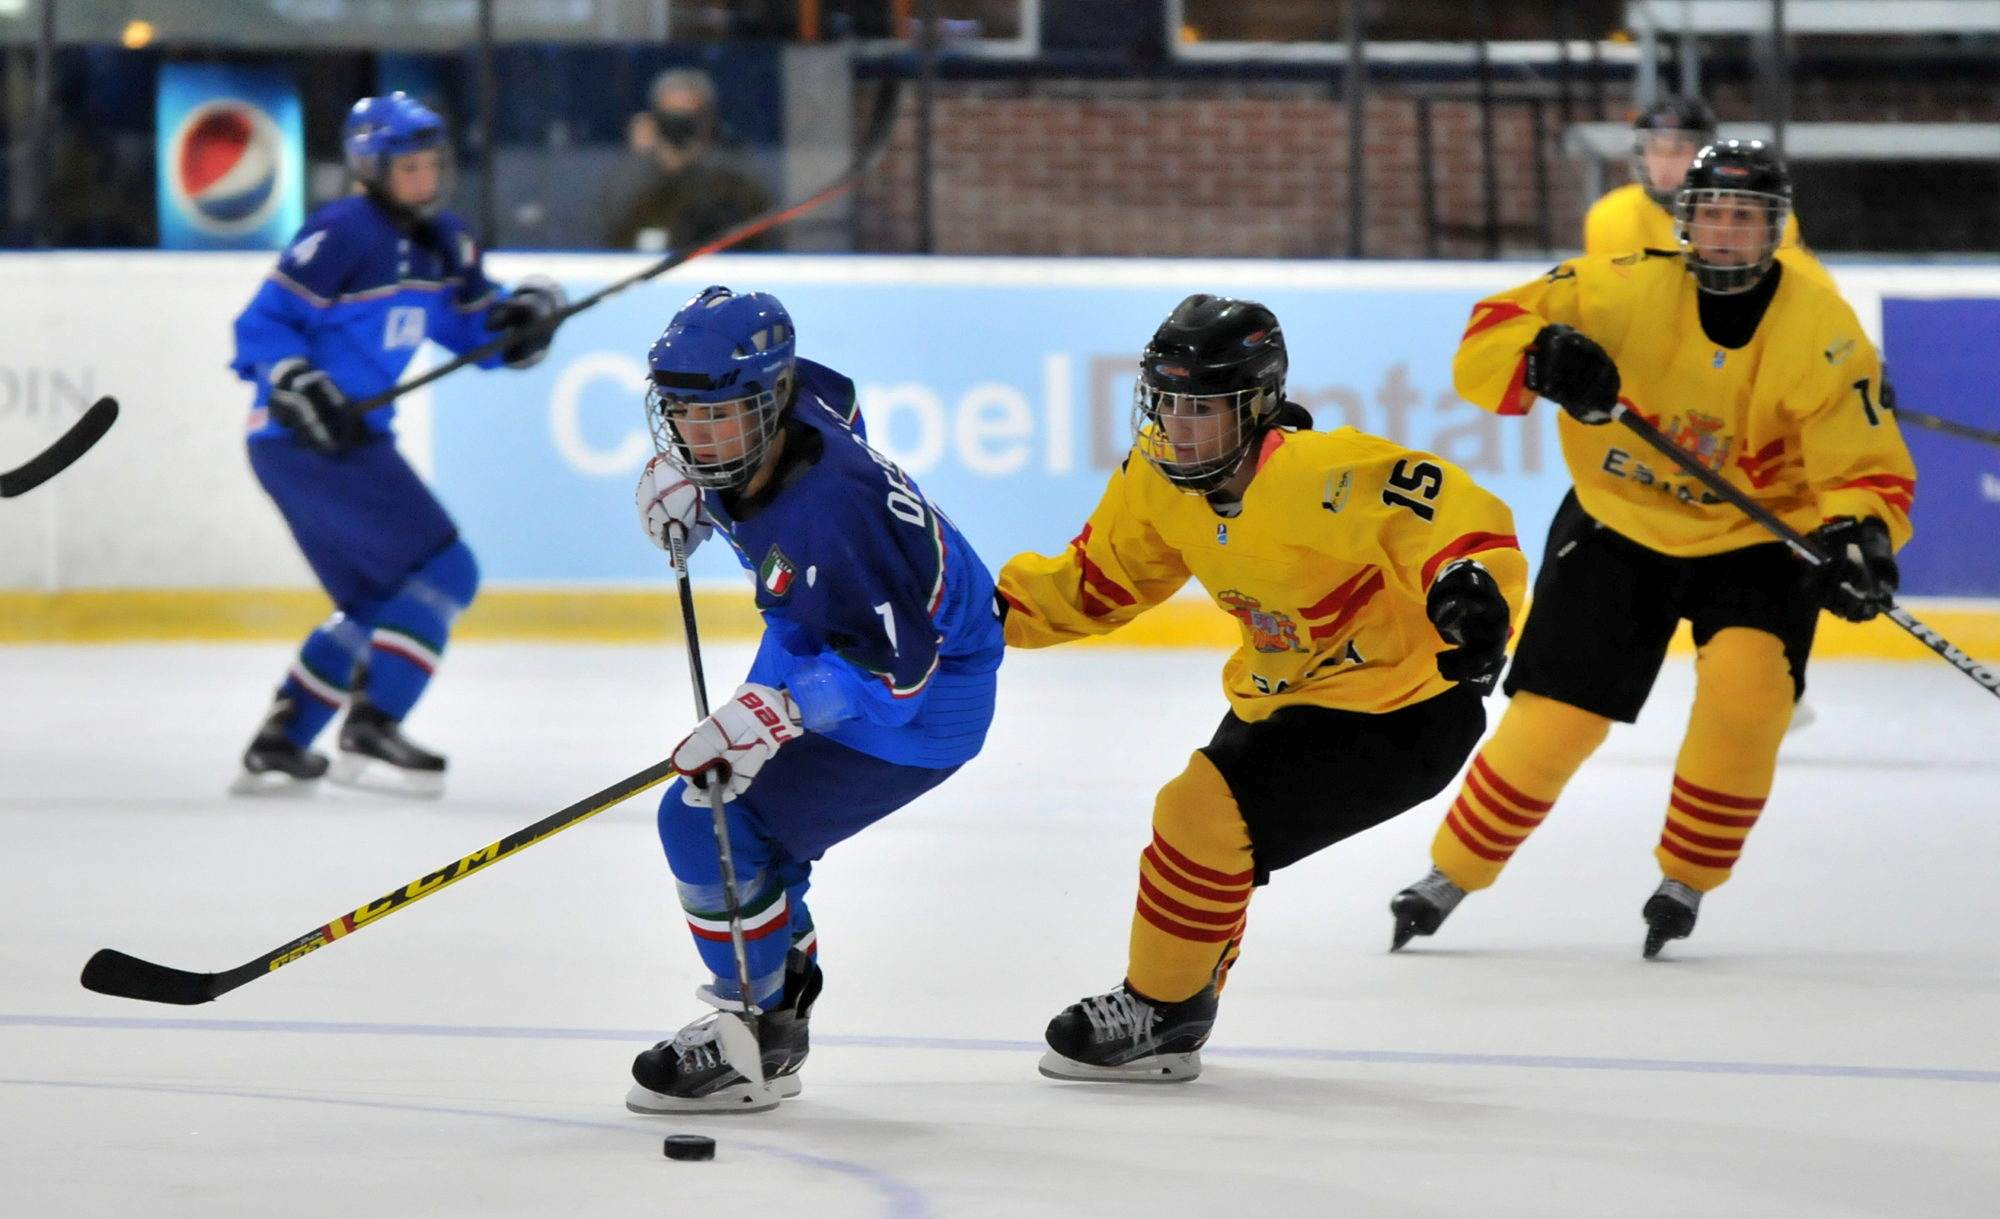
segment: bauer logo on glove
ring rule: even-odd
[[[689,781],[682,798],[693,807],[706,807],[711,784],[720,784],[724,801],[733,800],[746,792],[766,761],[784,744],[796,739],[802,731],[800,710],[786,691],[754,683],[739,687],[734,696],[703,721],[673,750],[672,760],[677,770]]]

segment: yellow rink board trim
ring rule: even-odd
[[[188,641],[297,641],[330,611],[323,594],[308,589],[85,589],[54,592],[0,591],[0,644]],[[454,640],[616,643],[662,641],[680,636],[680,616],[671,585],[657,590],[587,587],[556,589],[496,588],[484,590],[453,631]],[[1206,600],[1177,596],[1110,636],[1086,642],[1092,645],[1230,649],[1238,642],[1237,624]],[[2000,603],[1961,602],[1927,603],[1918,598],[1908,603],[1913,614],[1974,657],[2000,661]],[[1823,614],[1814,656],[1921,660],[1929,651],[1891,623],[1851,624]],[[701,589],[695,595],[703,638],[741,642],[755,638],[762,628],[748,589]],[[1674,644],[1678,652],[1691,648],[1685,623]]]

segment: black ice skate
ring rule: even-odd
[[[759,1087],[725,1061],[719,1021],[739,1021],[740,1003],[717,996],[709,986],[698,989],[697,996],[718,1010],[636,1056],[632,1069],[635,1083],[626,1096],[626,1108],[641,1114],[675,1114],[695,1112],[755,1112],[773,1108],[779,1100],[800,1094],[798,1072],[809,1052],[808,1020],[822,985],[822,972],[804,953],[794,950],[788,955],[784,996],[780,1004],[753,1017],[759,1056],[769,1088]]]
[[[275,700],[265,720],[242,757],[242,770],[229,788],[231,794],[248,795],[281,794],[308,794],[317,788],[316,780],[325,775],[329,767],[328,759],[320,753],[297,746],[284,734],[297,709],[291,699],[281,696]]]
[[[442,796],[447,760],[416,745],[401,734],[400,723],[358,694],[350,705],[339,735],[339,753],[332,763],[330,778],[341,785],[399,795],[435,797]]]
[[[1107,994],[1086,998],[1064,1010],[1050,1022],[1045,1035],[1050,1049],[1039,1062],[1040,1073],[1052,1079],[1124,1082],[1181,1082],[1196,1079],[1201,1069],[1199,1050],[1209,1037],[1219,1003],[1213,983],[1188,999],[1177,1003],[1160,1003],[1144,998],[1125,984]]]
[[[1397,894],[1390,903],[1390,910],[1395,920],[1391,951],[1398,951],[1414,936],[1432,936],[1467,893],[1434,867],[1427,875]]]
[[[1699,905],[1702,894],[1683,883],[1669,879],[1663,881],[1641,910],[1648,928],[1643,951],[1644,959],[1654,959],[1668,941],[1687,937],[1695,927]]]

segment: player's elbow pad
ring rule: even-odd
[[[802,726],[810,732],[824,732],[860,716],[861,712],[849,679],[844,681],[836,663],[821,657],[812,657],[795,666],[787,676],[785,685],[801,713]]]

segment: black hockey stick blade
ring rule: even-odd
[[[722,233],[705,244],[672,253],[654,263],[577,300],[534,324],[528,334],[539,335],[551,332],[564,321],[611,296],[706,255],[721,252],[792,221],[853,190],[888,149],[901,93],[900,81],[886,82],[878,93],[861,148],[845,171],[826,185],[802,200],[764,213]],[[476,363],[510,347],[525,336],[519,331],[499,336],[409,380],[350,404],[352,412],[363,415],[464,367]]]
[[[563,809],[308,932],[267,953],[222,973],[199,973],[156,964],[113,949],[100,949],[86,963],[80,979],[85,989],[115,997],[175,1005],[193,1005],[207,1002],[271,973],[414,902],[672,778],[677,773],[670,760],[663,760]]]
[[[155,964],[112,949],[101,949],[90,958],[83,969],[81,981],[85,989],[112,996],[175,1005],[194,1005],[211,1001],[217,996],[214,987],[218,975],[197,973]]]
[[[0,473],[0,498],[14,497],[29,491],[64,470],[93,446],[106,434],[118,417],[119,405],[113,397],[105,396],[97,400],[66,433],[41,453],[16,469]]]

